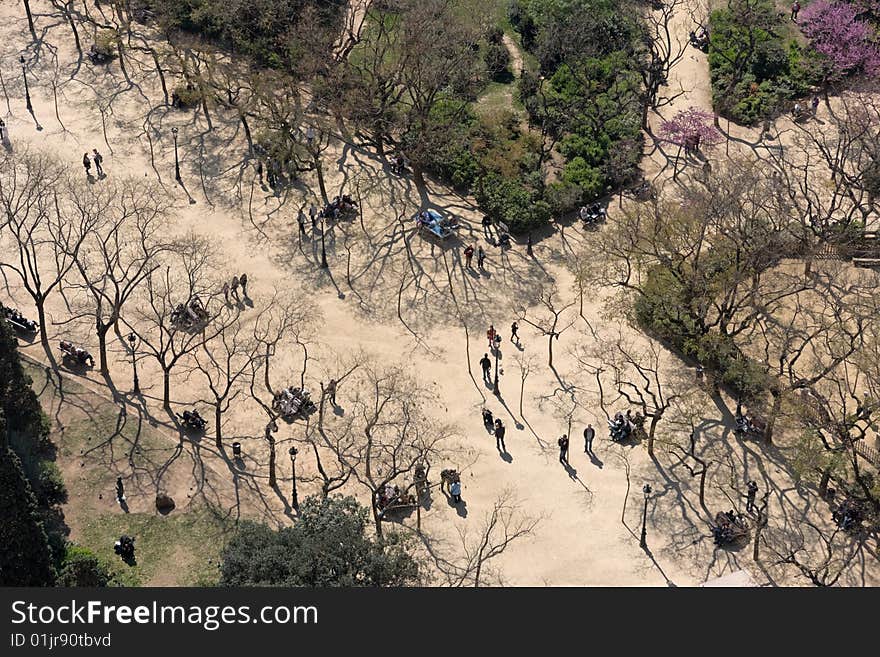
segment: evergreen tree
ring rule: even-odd
[[[0,451],[0,544],[0,586],[52,586],[55,576],[51,561],[48,539],[42,524],[35,497],[22,469],[18,456],[9,447],[3,447]],[[0,430],[5,430],[4,422],[0,414]]]

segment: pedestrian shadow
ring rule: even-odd
[[[247,296],[245,296],[243,300],[243,304],[251,309],[254,308],[254,304],[252,300]]]
[[[5,149],[7,153],[11,153],[13,152],[13,148],[12,143],[8,140],[3,140],[2,143],[3,148]]]
[[[87,174],[87,179],[88,183],[94,185],[97,181],[97,179],[90,173]]]
[[[570,478],[576,480],[578,479],[577,474],[577,470],[568,462],[561,463],[562,464],[566,472]]]
[[[456,504],[450,497],[450,505],[455,507],[457,513],[461,518],[466,518],[468,514],[467,507],[467,503],[463,500]]]
[[[339,405],[333,404],[332,407],[333,410],[333,414],[337,416],[338,417],[343,417],[345,414],[345,409]]]
[[[513,462],[513,458],[512,455],[505,450],[505,451],[500,453],[500,456],[502,460],[509,464]]]
[[[588,452],[588,455],[592,464],[597,466],[600,469],[602,469],[605,463],[597,457],[594,452]]]
[[[118,499],[121,510],[125,513],[130,513],[129,507],[126,500],[124,498],[123,500],[119,500]]]

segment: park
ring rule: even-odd
[[[752,586],[875,586],[880,584],[880,433],[880,243],[876,197],[880,190],[880,8],[873,0],[791,3],[766,0],[227,0],[10,0],[0,5],[0,370],[3,514],[9,514],[0,569],[3,585],[243,586],[696,586],[729,580]]]

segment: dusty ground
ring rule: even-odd
[[[746,568],[761,582],[768,578],[751,560],[751,551],[718,551],[713,548],[706,517],[694,500],[695,481],[665,454],[654,464],[642,446],[620,447],[609,442],[592,384],[573,355],[577,346],[588,346],[617,327],[605,315],[601,298],[587,297],[581,319],[572,277],[565,264],[591,237],[576,226],[556,225],[535,245],[533,258],[519,244],[504,256],[482,239],[478,213],[472,202],[430,182],[425,198],[408,181],[389,176],[386,163],[351,144],[336,143],[325,157],[329,190],[360,188],[365,202],[362,221],[336,227],[328,236],[329,274],[319,269],[319,240],[297,241],[295,212],[314,199],[315,180],[308,178],[278,197],[259,188],[252,168],[243,166],[247,147],[235,121],[215,109],[211,132],[200,112],[169,112],[148,65],[129,61],[130,86],[116,61],[105,68],[77,61],[67,26],[55,17],[36,16],[45,37],[36,55],[17,4],[5,2],[0,10],[0,60],[6,104],[3,108],[14,149],[47,149],[69,162],[71,175],[84,175],[80,163],[84,150],[101,149],[109,177],[142,176],[159,180],[176,201],[175,228],[210,235],[228,275],[247,271],[256,308],[277,288],[311,296],[320,309],[322,327],[312,354],[308,378],[314,390],[340,360],[362,351],[377,361],[406,363],[424,382],[434,385],[442,401],[435,413],[457,428],[457,445],[449,465],[469,464],[463,476],[465,507],[448,506],[438,494],[422,526],[439,543],[452,549],[462,527],[473,533],[501,491],[513,489],[523,513],[541,519],[533,537],[515,544],[494,564],[512,585],[695,585],[720,574]],[[243,470],[215,449],[209,437],[196,444],[169,431],[161,406],[161,385],[157,370],[144,360],[139,367],[144,399],[125,397],[131,413],[156,420],[188,464],[204,463],[219,504],[277,522],[289,522],[288,500],[267,486],[261,417],[254,405],[241,402],[228,415],[225,435],[242,440],[246,456]],[[752,478],[774,489],[771,508],[787,517],[811,511],[810,493],[791,484],[782,453],[737,442],[730,431],[730,410],[705,398],[705,430],[730,457],[740,483]],[[534,357],[519,417],[520,373],[515,358],[520,351],[507,341],[516,304],[533,305],[539,288],[555,285],[567,309],[562,325],[571,324],[554,346],[557,377],[547,365],[547,339],[521,322],[522,354]],[[469,221],[460,244],[434,248],[397,219],[424,205],[447,209]],[[189,480],[175,467],[173,479],[160,468],[153,476],[128,471],[130,506],[148,513],[158,488],[181,498],[204,485],[204,473],[194,468]],[[690,48],[674,73],[671,87],[680,83],[687,92],[663,113],[693,105],[710,108],[705,55]],[[504,337],[500,402],[478,378],[487,324],[493,323]],[[573,416],[571,466],[567,472],[557,460],[556,438],[567,429],[565,386],[574,386],[580,404]],[[68,313],[58,297],[50,305],[52,343],[65,336],[94,346],[88,326],[60,326]],[[502,459],[480,421],[483,403],[506,422],[509,457]],[[289,491],[288,441],[299,439],[302,427],[283,424],[279,434],[279,490]],[[123,344],[112,344],[111,376],[118,389],[128,393],[131,373]],[[480,242],[489,251],[485,273],[462,268],[463,244]],[[181,406],[201,398],[200,382],[175,376],[171,397]],[[648,554],[638,547],[644,482],[657,491],[648,505]],[[18,55],[26,52],[35,120],[25,111]],[[171,126],[178,126],[184,188],[174,184]],[[584,454],[580,434],[587,421],[598,427],[594,460]],[[646,168],[668,176],[668,161],[656,150]],[[296,345],[287,345],[287,369],[297,373],[301,366]],[[876,582],[877,570],[867,567],[848,583]],[[89,372],[87,386],[106,393],[106,381]],[[669,376],[691,375],[670,357]],[[797,582],[792,573],[774,572],[775,582]],[[307,478],[312,464],[301,457],[297,473]],[[39,343],[22,347],[35,358],[42,358]],[[729,501],[713,490],[709,498],[726,509]],[[25,297],[12,285],[13,298],[27,312]],[[685,39],[691,20],[683,16],[677,28]],[[339,399],[344,412],[347,392],[341,385]],[[630,340],[645,339],[621,325]],[[601,327],[597,339],[588,327]]]

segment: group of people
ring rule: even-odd
[[[704,52],[708,50],[709,42],[709,32],[704,26],[700,26],[697,31],[691,31],[689,37],[691,45],[696,48]]]
[[[39,325],[36,321],[25,318],[20,311],[14,308],[7,307],[0,303],[0,317],[4,317],[7,321],[7,322],[20,329],[31,332],[35,332]]]
[[[104,179],[105,173],[102,165],[103,161],[102,155],[95,149],[93,149],[91,158],[88,152],[84,153],[82,163],[88,178],[91,178],[91,170],[92,164],[94,164],[98,178]]]
[[[222,289],[224,296],[225,304],[230,305],[230,295],[234,296],[237,302],[248,298],[247,286],[248,284],[248,278],[246,273],[243,273],[239,276],[234,276],[231,281],[231,286],[229,282],[225,282]],[[239,294],[239,288],[241,288],[241,297]]]
[[[800,119],[805,116],[805,110],[800,102],[796,102],[792,110],[793,118],[796,120]],[[820,101],[818,96],[815,94],[810,103],[811,116],[816,118]]]

